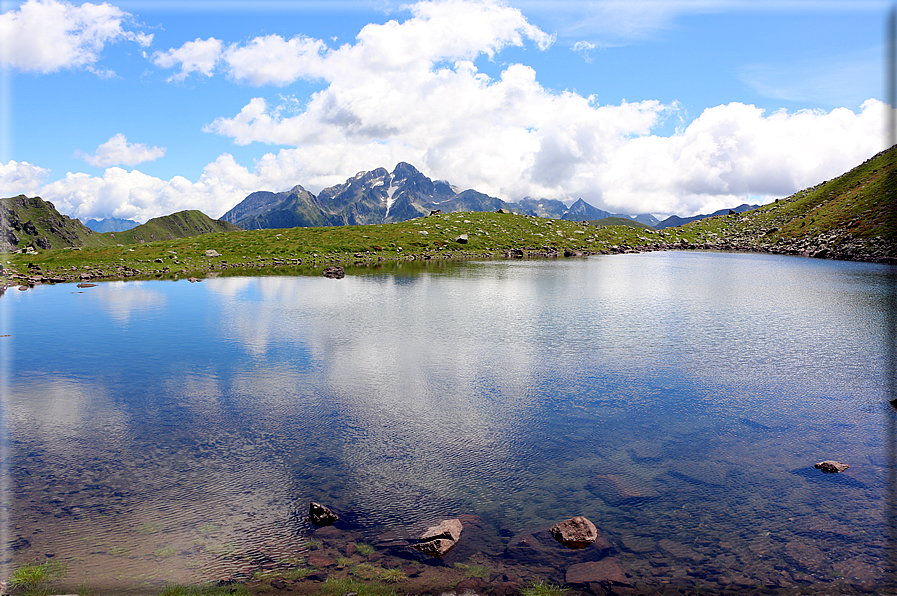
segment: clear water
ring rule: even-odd
[[[6,433],[6,567],[53,558],[68,564],[70,582],[87,581],[95,590],[153,590],[167,582],[193,582],[242,577],[305,557],[312,529],[301,517],[311,499],[338,509],[342,526],[372,541],[388,531],[403,534],[457,514],[477,514],[494,536],[482,558],[563,583],[564,565],[535,565],[506,549],[509,543],[574,515],[588,516],[612,543],[610,551],[637,589],[669,586],[707,591],[830,589],[837,593],[883,587],[893,549],[888,532],[894,410],[888,406],[888,293],[897,278],[895,267],[760,255],[664,252],[567,260],[470,263],[433,270],[418,268],[332,280],[320,277],[216,278],[200,282],[114,282],[80,290],[71,285],[44,286],[1,296]],[[843,475],[825,475],[811,467],[826,458],[851,464]]]

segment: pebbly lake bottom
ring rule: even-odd
[[[327,576],[393,580],[399,592],[514,593],[541,580],[593,593],[883,593],[894,578],[893,410],[887,403],[895,267],[761,255],[662,252],[557,261],[467,263],[435,270],[420,268],[336,280],[306,277],[222,278],[202,281],[105,283],[81,292],[68,284],[3,295],[5,445],[6,569],[52,559],[68,566],[64,585],[86,584],[97,593],[158,593],[167,582],[263,581],[277,571],[286,589],[313,593]],[[406,541],[443,518],[460,517],[465,526],[459,545],[441,560],[412,551]],[[585,550],[566,550],[547,534],[548,526],[580,514],[598,526],[605,539]],[[327,504],[341,515],[335,526],[317,530],[304,519],[310,500]],[[823,474],[812,465],[830,458],[851,464],[843,474]]]

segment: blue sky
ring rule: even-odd
[[[184,209],[199,209],[217,218],[254,190],[285,190],[299,183],[314,192],[363,171],[407,161],[428,175],[512,201],[529,196],[568,200],[579,198],[614,212],[692,215],[746,202],[767,202],[843,173],[884,148],[883,37],[888,1],[600,0],[589,2],[436,0],[428,2],[294,1],[233,2],[125,1],[100,5],[31,0],[0,3],[0,66],[2,70],[0,161],[0,196],[39,195],[74,217],[121,217],[142,220]]]

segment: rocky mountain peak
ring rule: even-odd
[[[393,178],[396,180],[405,180],[411,178],[426,178],[415,167],[405,162],[399,162],[394,169],[393,174]]]

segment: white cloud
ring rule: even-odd
[[[185,43],[178,49],[171,48],[166,52],[157,52],[153,54],[152,62],[163,68],[172,68],[179,65],[181,70],[168,80],[183,81],[190,73],[197,72],[206,76],[211,76],[218,62],[223,49],[223,41],[213,38],[202,40],[198,38],[194,41]]]
[[[130,15],[119,8],[106,3],[98,5],[87,3],[77,6],[56,0],[28,0],[15,11],[10,10],[0,15],[0,66],[28,72],[51,73],[63,68],[78,67],[92,68],[106,44],[124,40],[131,41],[145,47],[151,43],[152,35],[125,30],[124,25]],[[100,74],[108,75],[108,71],[98,70]]]
[[[108,168],[101,177],[80,173],[67,173],[65,177],[39,188],[40,196],[53,202],[60,212],[82,219],[112,217],[131,219],[143,222],[151,218],[187,209],[198,209],[213,217],[219,217],[251,192],[265,188],[283,189],[283,172],[274,170],[262,159],[253,172],[235,162],[230,154],[223,154],[214,162],[208,164],[196,183],[180,176],[165,180],[145,174],[136,169],[130,171],[117,167]]]
[[[10,197],[24,194],[32,196],[36,195],[40,186],[49,174],[49,170],[24,162],[18,162],[11,160],[6,164],[0,163],[0,189],[2,189],[2,198]]]
[[[226,71],[233,79],[255,85],[285,85],[300,78],[322,79],[327,85],[301,105],[289,96],[278,106],[261,97],[252,98],[235,116],[216,118],[205,128],[242,144],[260,142],[287,145],[278,152],[264,155],[249,169],[225,154],[209,165],[195,184],[179,176],[167,181],[119,168],[108,168],[101,178],[72,173],[40,190],[47,198],[79,217],[123,217],[141,220],[193,207],[217,218],[255,190],[285,190],[299,183],[315,193],[358,172],[407,160],[429,175],[513,201],[527,196],[563,199],[580,197],[609,211],[692,214],[747,202],[752,197],[781,197],[849,170],[881,149],[884,105],[869,99],[857,113],[849,109],[766,113],[754,106],[732,103],[711,108],[677,133],[665,138],[651,134],[664,119],[679,114],[679,105],[651,101],[600,106],[593,98],[544,88],[529,65],[510,64],[494,79],[476,69],[475,60],[530,41],[547,48],[553,38],[528,23],[518,10],[497,2],[447,0],[413,5],[410,19],[363,27],[353,43],[332,50],[315,38],[269,36],[227,47],[217,40],[198,40],[155,57],[158,65],[180,66],[182,74]]]
[[[154,54],[154,63],[166,69],[181,64],[181,73],[172,78],[181,79],[194,70],[209,75],[218,61],[223,62],[227,71],[234,79],[258,86],[270,84],[282,86],[303,78],[332,80],[349,78],[361,69],[376,70],[382,77],[389,73],[404,75],[427,69],[436,61],[469,61],[484,53],[490,57],[508,46],[523,46],[526,39],[533,41],[540,50],[548,49],[555,38],[528,22],[519,10],[496,0],[444,0],[433,2],[420,2],[409,7],[413,17],[401,23],[392,20],[384,24],[368,24],[358,33],[355,45],[347,44],[337,49],[331,49],[321,40],[300,36],[287,40],[277,35],[257,37],[244,47],[234,43],[222,51],[219,41],[213,38],[186,43],[180,48]],[[203,68],[190,67],[200,61]],[[202,52],[202,61],[195,57]]]
[[[586,41],[578,41],[572,46],[571,50],[582,55],[586,62],[591,62],[591,52],[597,48],[596,44]]]
[[[624,142],[606,162],[596,163],[590,181],[608,207],[633,212],[652,211],[688,215],[736,205],[755,195],[781,197],[844,173],[883,149],[885,106],[880,101],[869,99],[858,113],[842,107],[831,111],[807,110],[791,113],[782,110],[768,115],[755,106],[733,103],[707,109],[684,130],[670,137],[646,136]]]
[[[144,162],[153,161],[165,155],[166,147],[149,147],[141,143],[129,144],[124,134],[118,133],[103,144],[99,145],[94,155],[89,155],[79,151],[76,155],[90,165],[97,167],[104,167],[123,164],[132,166]]]

